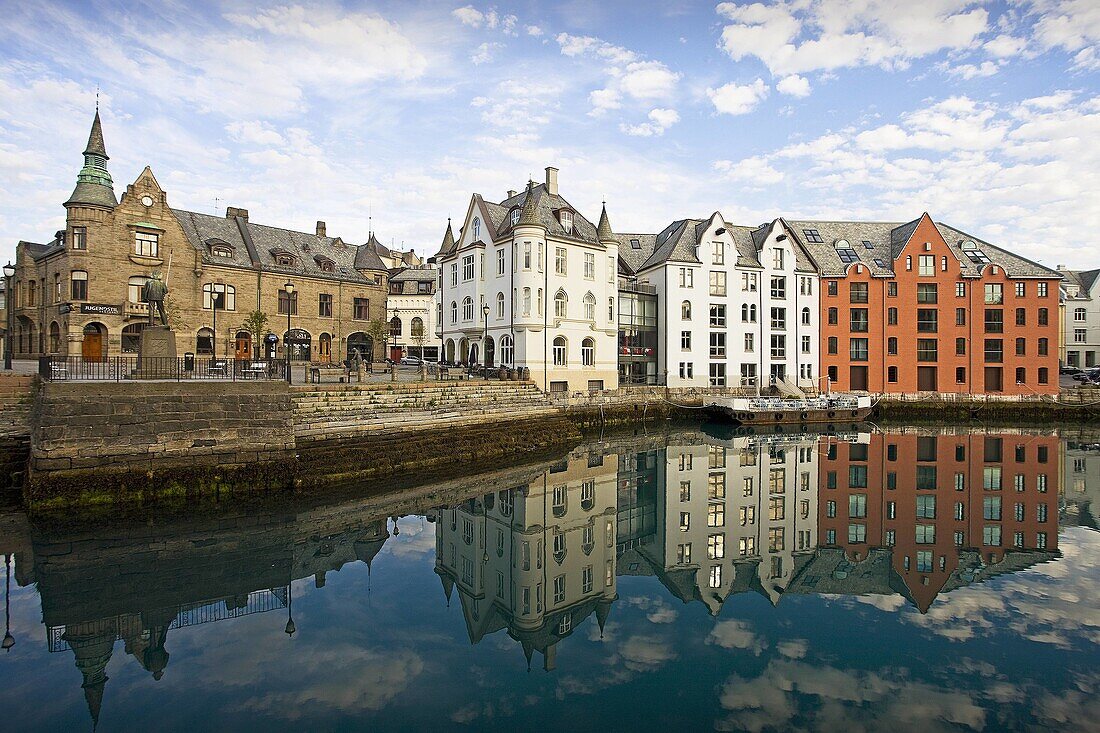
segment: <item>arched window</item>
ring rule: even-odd
[[[402,336],[402,321],[398,316],[394,316],[390,321],[390,334],[391,338],[398,338]]]
[[[594,366],[594,340],[590,337],[586,337],[582,342],[581,348],[582,364],[584,366]]]
[[[196,353],[199,355],[213,355],[214,334],[212,330],[208,328],[201,328],[198,332],[196,339]]]
[[[497,318],[502,320],[505,316],[505,298],[503,292],[498,292],[496,297],[497,309]]]
[[[555,317],[563,318],[567,316],[567,307],[568,299],[566,293],[560,289],[555,296]]]
[[[583,300],[584,312],[584,316],[586,320],[595,321],[595,310],[596,300],[594,295],[590,292],[585,295]]]
[[[472,221],[473,237],[474,239],[478,239],[480,236],[481,223],[480,218],[476,217]]]
[[[754,304],[750,304],[749,310],[750,322],[757,323],[757,306]]]
[[[473,305],[473,301],[472,297],[468,296],[464,298],[462,305],[462,319],[465,321],[472,321],[474,318]]]
[[[514,353],[514,348],[512,338],[508,335],[503,335],[500,340],[500,360],[501,364],[511,366],[513,365]]]
[[[410,334],[415,339],[423,338],[425,334],[424,331],[424,323],[422,318],[418,317],[414,317],[411,322],[410,327]]]
[[[50,352],[57,354],[60,350],[61,337],[59,324],[55,321],[50,324],[49,340]]]
[[[88,272],[81,270],[74,270],[71,274],[71,300],[86,300],[88,296],[87,292],[88,278]]]
[[[123,353],[137,353],[139,350],[140,334],[145,324],[143,323],[132,323],[122,328],[121,339],[121,349]]]
[[[567,362],[567,340],[562,336],[557,336],[553,342],[553,364],[556,366],[564,366]]]
[[[453,323],[457,322],[458,318],[458,306],[456,302],[452,300],[451,307],[451,322]]]
[[[807,307],[803,307],[801,314],[801,321],[802,325],[807,325],[807,326],[811,324],[811,310]]]
[[[218,310],[235,311],[235,287],[231,285],[227,285],[219,283],[206,283],[203,287],[203,308],[207,310],[212,309],[214,294],[218,294]]]
[[[681,305],[681,317],[683,321],[690,321],[692,316],[691,312],[692,310],[690,302],[685,300]]]
[[[912,256],[907,255],[906,258],[906,270],[911,272],[912,268]]]

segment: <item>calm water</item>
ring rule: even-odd
[[[104,530],[32,527],[20,513],[0,514],[0,551],[10,554],[10,631],[15,646],[0,655],[0,705],[9,730],[120,730],[556,729],[877,730],[1086,730],[1100,720],[1100,533],[1095,529],[1100,455],[1047,432],[848,432],[832,437],[762,439],[689,431],[587,444],[556,462],[497,472],[368,501],[343,499],[200,520],[133,523]]]

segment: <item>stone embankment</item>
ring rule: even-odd
[[[25,470],[30,443],[30,415],[34,397],[33,377],[18,375],[0,375],[0,487],[21,485]]]

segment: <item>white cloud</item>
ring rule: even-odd
[[[776,183],[783,179],[783,173],[772,166],[765,157],[755,156],[738,161],[722,160],[716,161],[713,165],[714,169],[729,180],[748,184],[756,183],[762,186]]]
[[[982,47],[987,53],[996,58],[1002,59],[1012,57],[1018,55],[1023,52],[1027,45],[1026,39],[1006,34],[1001,34],[984,43]]]
[[[668,98],[674,90],[681,75],[671,71],[662,63],[655,61],[639,61],[627,65],[619,78],[620,88],[627,94],[636,99],[644,100],[663,99]]]
[[[472,6],[467,5],[452,11],[452,15],[464,25],[477,28],[482,26],[486,20],[486,16],[481,12]]]
[[[598,89],[589,93],[589,101],[592,106],[592,110],[588,113],[592,116],[599,116],[609,110],[619,109],[622,107],[621,100],[622,96],[620,92],[614,89]]]
[[[958,65],[942,64],[938,67],[950,75],[959,77],[965,80],[969,80],[974,78],[987,77],[994,75],[1000,70],[1000,66],[995,62],[986,60],[978,64],[962,64]]]
[[[675,110],[669,109],[655,108],[648,113],[648,122],[633,125],[621,124],[620,129],[628,135],[646,137],[662,135],[665,131],[680,119],[679,115]]]
[[[471,57],[471,62],[476,65],[480,65],[492,61],[496,52],[502,47],[502,44],[494,42],[482,42],[476,49],[474,53]]]
[[[972,3],[952,0],[928,0],[921,2],[890,0],[865,0],[861,2],[840,4],[799,0],[782,0],[774,5],[722,3],[717,6],[717,14],[728,22],[722,32],[720,47],[736,62],[751,56],[759,58],[773,75],[787,75],[809,71],[864,66],[879,66],[890,69],[905,68],[911,60],[944,50],[969,48],[988,27],[988,12]]]
[[[726,649],[739,649],[751,652],[754,656],[759,656],[767,647],[767,641],[753,632],[749,622],[731,620],[716,623],[706,638],[706,643],[716,645]]]
[[[238,142],[257,145],[285,145],[285,139],[268,123],[260,121],[238,121],[228,124],[225,128],[232,139]]]
[[[525,28],[527,35],[534,37],[540,37],[545,33],[540,26],[534,25],[527,25]]]
[[[769,87],[759,78],[750,84],[740,85],[730,82],[716,89],[707,89],[707,94],[717,111],[722,114],[737,115],[747,114],[755,109],[761,101],[767,97]]]
[[[805,77],[798,75],[791,75],[780,80],[776,85],[776,89],[779,93],[790,96],[799,97],[805,97],[809,95],[811,91],[811,86],[809,82]]]

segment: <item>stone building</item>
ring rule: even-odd
[[[1064,309],[1064,321],[1060,359],[1063,365],[1081,368],[1090,368],[1100,366],[1100,287],[1097,283],[1100,270],[1078,271],[1068,270],[1059,265],[1058,270],[1064,278],[1061,289],[1061,296]]]
[[[414,357],[433,362],[439,360],[439,343],[435,335],[437,325],[435,295],[439,271],[426,265],[417,264],[391,270],[386,304],[389,327],[389,358],[397,361],[406,357]]]
[[[142,285],[158,270],[168,285],[169,324],[176,331],[178,352],[247,358],[254,355],[281,357],[288,346],[293,359],[316,361],[340,360],[353,348],[371,351],[368,322],[384,319],[388,268],[375,251],[329,236],[321,220],[312,234],[252,223],[247,210],[228,206],[224,217],[174,209],[148,166],[117,200],[109,171],[100,118],[97,110],[75,190],[66,202],[66,227],[45,244],[19,242],[11,303],[15,314],[14,342],[17,359],[43,355],[80,356],[92,362],[137,351],[140,331],[148,321],[150,307],[142,299]],[[263,345],[242,326],[253,310],[268,316]],[[293,283],[293,295],[286,292],[287,283]]]
[[[440,250],[431,258],[441,271],[437,304],[438,336],[445,361],[526,367],[533,381],[548,392],[617,387],[616,335],[618,242],[613,235],[604,209],[597,227],[559,194],[557,168],[547,168],[545,182],[537,185],[530,181],[525,192],[510,191],[501,203],[488,202],[479,194],[474,194],[456,240],[449,223]]]

